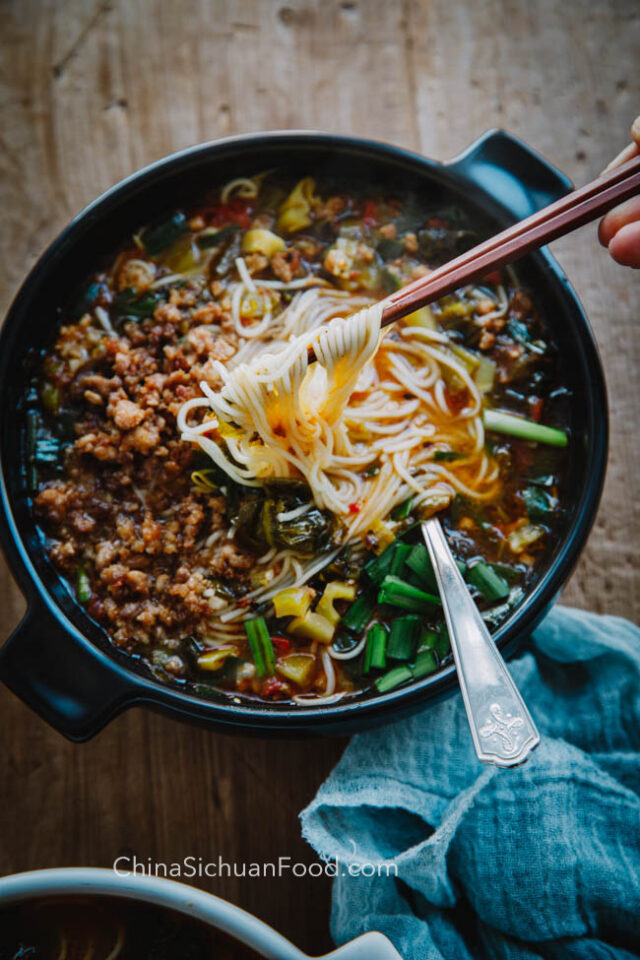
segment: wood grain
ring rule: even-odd
[[[539,0],[404,0],[180,0],[0,0],[3,27],[0,45],[0,305],[4,307],[46,243],[94,196],[143,164],[192,143],[248,130],[307,127],[362,135],[398,143],[441,159],[449,159],[489,127],[501,126],[521,136],[581,184],[595,175],[626,142],[628,128],[640,105],[640,9],[634,0],[594,4],[589,0]],[[314,858],[300,839],[296,816],[339,756],[344,742],[269,742],[219,736],[138,711],[123,716],[87,746],[67,745],[4,689],[0,693],[0,873],[65,864],[109,865],[122,850],[168,862],[190,855],[208,860],[271,861],[282,855],[309,862]],[[565,601],[640,620],[640,449],[637,443],[640,399],[636,384],[640,360],[639,275],[613,264],[598,246],[593,227],[587,227],[554,247],[591,316],[608,374],[612,419],[611,459],[604,499],[592,538],[565,594]],[[328,948],[329,882],[317,879],[295,880],[288,876],[273,882],[230,877],[195,881],[255,912],[315,954]],[[0,578],[3,634],[19,619],[23,603],[4,566]]]

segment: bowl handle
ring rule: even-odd
[[[512,213],[515,219],[522,219],[563,196],[574,188],[569,178],[521,140],[501,130],[492,130],[484,134],[461,154],[449,162],[446,166],[491,195]]]
[[[122,670],[88,642],[77,638],[53,617],[44,606],[37,602],[30,606],[24,618],[0,650],[0,680],[48,723],[70,740],[83,741],[91,737],[135,699],[135,686]]]

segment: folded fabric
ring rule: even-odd
[[[509,665],[542,734],[542,743],[524,766],[508,770],[482,766],[475,757],[460,694],[409,718],[354,738],[336,768],[301,816],[303,835],[323,859],[340,861],[333,892],[332,933],[338,944],[368,930],[380,930],[389,937],[406,960],[504,960],[624,958],[640,955],[640,629],[623,620],[556,606],[533,635],[523,655]],[[350,875],[350,865],[365,866],[361,875]]]

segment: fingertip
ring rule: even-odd
[[[601,245],[607,248],[614,235],[615,231],[612,225],[609,213],[600,220],[598,227],[598,238]]]
[[[608,250],[612,257],[617,263],[634,268],[640,268],[640,222],[633,222],[625,225],[618,229],[608,245]]]

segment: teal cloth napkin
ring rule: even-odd
[[[542,743],[524,766],[509,771],[481,765],[475,757],[460,694],[407,719],[353,738],[334,771],[301,815],[303,835],[323,859],[340,861],[333,892],[332,933],[338,944],[368,930],[380,930],[389,937],[406,960],[535,960],[597,960],[640,956],[640,629],[624,620],[556,606],[533,635],[523,655],[509,665],[542,734]],[[386,862],[396,866],[371,876],[350,874],[351,864],[369,874]]]

